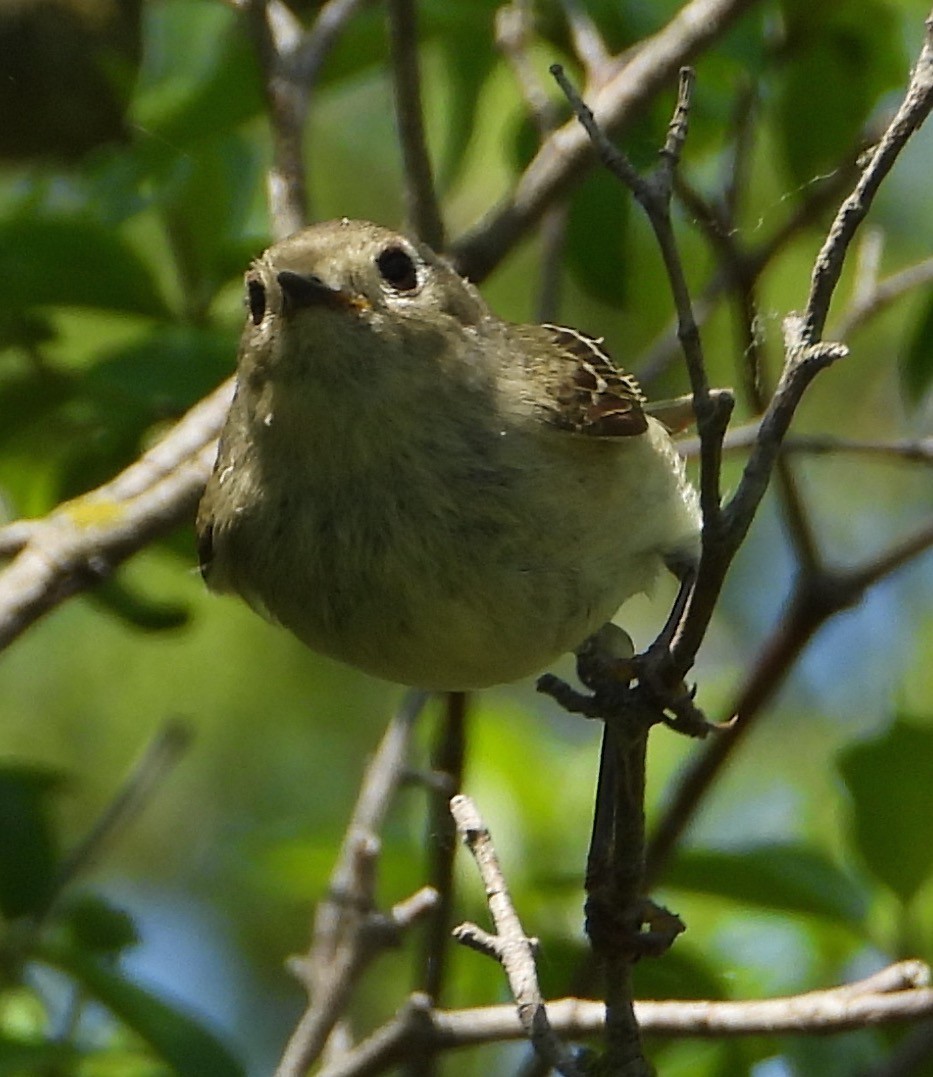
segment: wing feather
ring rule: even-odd
[[[558,428],[583,436],[601,438],[633,437],[645,433],[648,424],[644,409],[645,399],[635,378],[615,366],[604,347],[602,338],[594,338],[572,328],[546,323],[540,326],[515,327],[522,337],[521,346],[528,359],[545,372],[544,393],[536,400],[544,419]]]

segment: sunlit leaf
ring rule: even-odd
[[[133,114],[141,129],[141,135],[184,147],[226,131],[230,131],[261,110],[263,97],[255,55],[245,30],[244,21],[222,5],[170,0],[148,8],[150,45]]]

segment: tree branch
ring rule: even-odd
[[[866,455],[888,458],[893,462],[902,461],[921,463],[933,463],[933,436],[914,439],[880,440],[850,438],[829,434],[788,434],[781,445],[781,453],[802,453],[816,455],[839,455],[843,454]],[[723,448],[726,453],[744,451],[753,447],[757,440],[760,422],[756,420],[728,430],[724,439]],[[698,455],[700,446],[698,437],[679,439],[677,446],[682,455],[689,458]]]
[[[555,1036],[550,1026],[537,978],[534,941],[526,936],[512,902],[489,832],[470,798],[460,794],[451,800],[450,809],[462,837],[474,858],[485,887],[488,906],[497,932],[494,936],[469,923],[462,924],[454,932],[455,939],[496,958],[504,967],[517,1008],[517,1015],[522,1029],[544,1061],[566,1077],[582,1077],[582,1072],[570,1052]]]
[[[545,211],[581,175],[593,157],[589,139],[574,120],[569,122],[550,135],[520,178],[514,191],[486,216],[452,245],[451,253],[458,270],[475,281],[481,281],[534,225]],[[723,34],[756,0],[693,0],[685,5],[660,32],[642,42],[638,50],[596,91],[591,104],[598,126],[611,135],[618,132],[665,86],[669,84],[681,66]]]
[[[428,881],[438,898],[425,926],[420,941],[415,978],[417,989],[436,1005],[442,1001],[454,897],[454,861],[457,844],[457,829],[449,807],[450,799],[461,790],[466,749],[467,693],[446,693],[443,699],[443,713],[439,718],[431,764],[432,780],[428,794],[430,798],[425,842],[428,852]],[[427,1077],[436,1070],[433,1053],[425,1050],[412,1057],[407,1072],[410,1077]]]
[[[919,961],[904,961],[864,980],[835,988],[765,1000],[729,1001],[645,1001],[635,1003],[639,1023],[646,1033],[656,1036],[711,1038],[789,1034],[830,1034],[857,1028],[907,1022],[933,1015],[933,990],[929,986],[929,969]],[[414,996],[396,1018],[381,1028],[334,1064],[320,1070],[317,1077],[373,1077],[425,1045],[436,1051],[522,1040],[527,1034],[513,1006],[503,1005],[453,1011],[432,1010],[424,996]],[[553,1031],[569,1039],[598,1035],[604,1028],[604,1008],[600,1002],[567,998],[549,1002],[548,1013]]]
[[[0,546],[7,555],[16,554],[0,575],[0,650],[6,647],[42,615],[67,598],[104,580],[128,557],[193,515],[216,456],[216,441],[232,396],[233,384],[231,379],[194,407],[160,442],[107,484],[57,507],[48,517],[32,521],[20,521],[0,531]]]
[[[267,176],[267,193],[273,236],[278,239],[297,231],[307,223],[309,204],[304,156],[304,131],[312,90],[325,59],[348,22],[368,0],[327,0],[320,8],[311,29],[304,31],[295,16],[282,0],[245,0],[248,19],[263,75],[273,146],[273,161]]]
[[[666,798],[664,811],[656,825],[647,852],[647,879],[651,885],[660,878],[674,850],[722,770],[759,719],[765,707],[809,642],[827,620],[858,602],[868,588],[933,547],[933,522],[892,546],[888,550],[853,569],[822,568],[814,575],[798,575],[790,598],[729,710],[737,719],[710,740],[702,750],[690,760],[671,795]]]
[[[360,972],[384,946],[395,944],[399,933],[416,919],[428,913],[436,901],[436,893],[427,887],[384,917],[374,912],[375,865],[380,849],[378,835],[407,765],[412,727],[427,698],[424,692],[409,691],[386,731],[368,767],[330,881],[327,896],[320,902],[315,916],[310,950],[304,957],[292,959],[290,966],[308,989],[309,1004],[288,1043],[275,1077],[302,1077],[324,1049],[329,1035],[344,1010]]]
[[[397,127],[404,165],[406,201],[409,220],[417,236],[438,252],[444,249],[445,232],[434,186],[424,127],[419,68],[417,18],[414,0],[388,0],[387,6],[395,95]]]

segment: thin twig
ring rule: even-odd
[[[561,5],[567,22],[574,54],[586,72],[586,81],[588,86],[597,86],[604,81],[613,64],[613,59],[595,22],[579,0],[561,0]]]
[[[424,693],[411,690],[392,719],[373,758],[368,767],[330,881],[327,895],[317,908],[308,955],[292,960],[291,967],[308,988],[309,1005],[291,1036],[276,1072],[276,1077],[302,1077],[324,1049],[329,1034],[343,1012],[360,971],[379,949],[393,941],[389,926],[400,930],[413,920],[413,908],[419,917],[428,913],[436,898],[433,892],[420,891],[414,903],[397,906],[387,918],[374,913],[375,862],[379,852],[378,835],[394,795],[405,773],[413,725],[427,698]]]
[[[283,58],[296,50],[301,39],[301,25],[283,0],[251,0],[247,5],[248,23],[264,78],[264,84],[273,144],[273,161],[267,173],[267,198],[274,238],[281,238],[298,230],[307,223],[308,199],[303,152],[303,131],[307,108],[307,94],[304,86],[289,78]]]
[[[466,723],[468,700],[466,693],[447,693],[444,699],[444,708],[439,720],[431,766],[434,781],[431,788],[426,843],[428,850],[428,882],[437,895],[437,901],[424,926],[417,958],[416,979],[417,992],[431,999],[435,1006],[442,1002],[454,900],[454,864],[457,842],[457,829],[449,808],[450,798],[461,790],[466,746]],[[408,1077],[427,1077],[435,1071],[435,1059],[431,1052],[423,1051],[409,1060]]]
[[[176,718],[165,723],[146,746],[119,788],[88,832],[62,862],[44,906],[36,914],[36,921],[45,920],[66,887],[93,864],[119,831],[141,812],[190,745],[192,734],[190,727]]]
[[[309,208],[306,171],[304,134],[311,94],[325,59],[350,20],[368,0],[328,0],[321,6],[311,27],[306,32],[283,0],[244,0],[248,21],[263,74],[273,148],[273,160],[267,176],[267,194],[273,235],[279,239],[298,230],[307,223]]]
[[[721,444],[730,409],[716,406],[710,395],[701,343],[690,295],[671,222],[670,205],[674,174],[687,132],[687,125],[694,75],[691,69],[683,68],[680,73],[678,98],[658,168],[646,178],[639,175],[623,152],[612,143],[590,109],[567,78],[559,64],[554,64],[551,70],[607,168],[627,186],[645,210],[657,238],[670,284],[678,319],[678,333],[687,363],[701,443],[701,499],[705,534],[715,534],[719,528],[720,496]]]
[[[558,124],[560,114],[556,100],[548,93],[535,68],[528,53],[531,31],[532,13],[528,0],[513,0],[496,13],[495,33],[496,45],[510,66],[523,97],[529,114],[543,143]],[[534,317],[537,322],[554,321],[558,316],[562,276],[562,252],[566,236],[567,204],[561,199],[542,214],[539,230],[541,248],[539,258],[541,276],[536,299]]]
[[[767,390],[763,382],[764,362],[758,324],[757,279],[745,272],[749,259],[741,247],[735,222],[728,214],[728,210],[713,205],[679,177],[678,190],[684,203],[691,211],[733,281],[732,291],[738,328],[744,387],[747,402],[755,414],[764,413],[767,405]],[[775,463],[778,496],[782,507],[782,514],[798,563],[805,572],[819,567],[820,554],[812,524],[792,464],[782,453]]]
[[[740,269],[741,275],[748,280],[757,280],[774,259],[807,227],[819,220],[824,210],[834,203],[852,181],[855,168],[853,164],[839,167],[826,176],[821,176],[804,186],[802,197],[769,237],[756,246],[749,246]],[[675,318],[660,333],[633,366],[641,382],[647,386],[660,376],[681,354]],[[702,327],[717,308],[718,303],[733,287],[736,267],[719,265],[694,302],[697,323]],[[785,195],[781,203],[791,196]]]
[[[524,101],[528,113],[543,141],[558,125],[559,113],[557,102],[549,93],[543,81],[539,78],[528,51],[532,30],[532,14],[528,0],[513,0],[497,10],[495,21],[495,44],[510,67]]]
[[[922,463],[933,463],[933,436],[911,439],[884,440],[850,438],[829,434],[788,434],[782,444],[782,453],[802,453],[816,455],[838,455],[847,454],[876,456],[883,459],[888,458],[893,462],[904,461]],[[748,451],[756,443],[760,422],[756,420],[727,430],[723,446],[724,452]],[[698,437],[680,439],[677,443],[679,451],[688,458],[698,455],[700,446]]]
[[[634,695],[622,698],[622,713],[606,717],[592,838],[586,873],[587,929],[594,952],[605,968],[606,1052],[602,1062],[607,1071],[639,1077],[652,1071],[644,1056],[633,1004],[632,967],[644,951],[643,919],[645,762],[649,729],[661,716],[658,706],[642,706]],[[678,315],[678,334],[682,343],[693,390],[693,406],[701,438],[701,505],[703,513],[704,549],[719,529],[720,501],[719,483],[721,444],[729,410],[717,407],[710,395],[699,334],[671,220],[670,209],[674,177],[687,133],[693,71],[681,69],[678,98],[657,168],[645,178],[638,174],[623,152],[616,149],[558,64],[550,69],[607,168],[630,189],[647,214],[660,247]],[[669,640],[663,632],[650,654],[669,658]]]
[[[545,142],[519,180],[513,193],[452,245],[452,257],[459,271],[474,280],[482,280],[538,221],[545,210],[580,177],[593,158],[589,139],[574,120],[557,129]],[[591,106],[601,129],[612,135],[635,116],[673,78],[681,66],[722,35],[755,0],[694,0],[684,5],[662,30],[645,40],[623,68],[597,89]]]
[[[905,294],[933,283],[933,256],[875,282],[871,288],[853,297],[852,301],[832,325],[832,336],[837,339],[847,339],[869,320],[890,306]]]
[[[463,794],[451,799],[450,809],[462,838],[473,856],[485,887],[487,902],[496,930],[494,936],[471,924],[463,924],[454,931],[457,940],[480,949],[498,959],[506,973],[515,1002],[520,1023],[531,1043],[548,1064],[566,1077],[582,1077],[581,1071],[571,1053],[557,1038],[551,1029],[537,978],[534,941],[527,937],[512,903],[507,884],[489,833],[472,800]]]
[[[414,0],[388,0],[387,6],[396,108],[397,127],[404,165],[406,198],[408,218],[417,236],[438,252],[444,249],[445,232],[439,204],[436,197],[424,126],[419,69],[417,20]]]
[[[312,25],[296,45],[287,63],[292,77],[307,89],[313,89],[325,61],[349,22],[373,0],[327,0],[319,8]]]
[[[781,614],[774,632],[765,644],[729,710],[738,719],[709,741],[701,752],[692,757],[672,793],[666,798],[664,810],[653,831],[647,852],[647,878],[653,884],[661,877],[676,846],[694,818],[720,773],[759,719],[767,702],[771,699],[809,642],[826,621],[860,601],[867,589],[933,547],[933,526],[932,522],[907,538],[894,544],[882,554],[850,569],[823,568],[813,577],[798,577],[792,595]]]

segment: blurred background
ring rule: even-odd
[[[190,525],[132,558],[107,584],[59,606],[8,648],[0,664],[0,888],[7,932],[0,959],[0,1074],[161,1074],[181,1071],[140,1042],[138,1024],[49,962],[19,962],[14,926],[30,906],[30,871],[40,880],[90,828],[156,731],[178,719],[193,731],[191,746],[145,807],[70,887],[132,983],[215,1036],[248,1075],[270,1074],[304,999],[283,961],[303,949],[365,766],[402,691],[321,659],[232,599],[208,596],[197,572]],[[0,187],[0,510],[3,522],[40,515],[115,475],[233,369],[242,312],[241,273],[270,240],[263,179],[271,149],[260,75],[243,14],[219,0],[37,0],[0,6]],[[697,814],[655,895],[685,918],[689,931],[663,959],[639,967],[642,997],[757,997],[832,985],[905,955],[933,958],[933,559],[911,560],[820,630]],[[845,170],[899,100],[921,43],[926,4],[912,0],[841,0],[831,5],[759,2],[696,62],[698,80],[682,174],[694,191],[716,198],[740,137],[747,139],[735,235],[751,250],[802,217],[759,278],[757,330],[771,383],[781,364],[781,317],[806,303],[810,267],[840,194],[802,214],[816,187]],[[581,892],[600,730],[561,711],[526,682],[471,698],[466,785],[490,825],[527,931],[541,938],[544,991],[563,995],[584,952]],[[495,2],[420,4],[425,117],[448,231],[456,237],[508,191],[534,151],[538,137],[511,67],[494,43]],[[351,215],[402,226],[403,194],[382,7],[368,5],[347,26],[324,65],[312,104],[306,149],[312,219]],[[638,371],[670,325],[671,303],[655,244],[637,206],[609,174],[593,171],[567,196],[555,318],[602,336],[617,361]],[[882,442],[930,437],[933,295],[922,281],[850,333],[851,356],[820,376],[805,399],[793,431]],[[888,454],[798,454],[792,461],[813,531],[828,564],[860,566],[931,519],[930,466]],[[695,673],[703,709],[720,720],[782,615],[795,565],[779,503],[770,494],[732,571]],[[664,1075],[870,1074],[905,1033],[865,1030],[831,1038],[651,1044]],[[881,278],[929,258],[933,245],[933,142],[927,129],[904,152],[871,213]],[[386,831],[378,893],[389,905],[424,881],[425,792],[404,789]],[[481,286],[495,311],[517,321],[536,317],[544,266],[541,237],[529,237]],[[585,5],[614,53],[660,28],[679,4],[592,0]],[[363,1033],[400,1005],[413,957],[406,948],[378,959],[353,1003]],[[712,384],[741,386],[742,343],[731,304],[721,301],[702,328]],[[562,117],[567,114],[545,72],[555,59],[576,70],[560,5],[540,2],[527,56]],[[507,1000],[502,972],[476,953],[454,951],[446,1006]],[[662,729],[651,735],[649,823],[658,817],[696,744]],[[717,256],[687,198],[678,211],[679,238],[697,296],[717,272]],[[674,102],[668,90],[620,139],[639,168],[652,164]],[[664,581],[618,616],[639,647],[662,625],[674,590]],[[445,1060],[445,1074],[512,1073],[525,1048],[466,1051]],[[458,869],[457,916],[486,923],[481,886],[465,856]],[[651,397],[687,391],[677,356],[648,366]],[[854,257],[833,310],[841,317],[857,295]],[[724,487],[735,487],[744,456],[728,454]],[[432,733],[433,709],[418,728],[422,758]],[[752,414],[740,391],[736,425]]]

